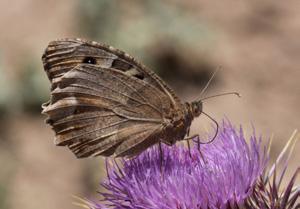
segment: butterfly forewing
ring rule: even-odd
[[[66,145],[79,157],[83,157],[101,155],[132,156],[158,142],[166,120],[170,119],[172,112],[179,112],[183,109],[179,100],[168,86],[156,75],[128,55],[118,50],[102,44],[75,39],[66,39],[50,43],[43,56],[44,67],[51,82],[51,100],[43,106],[43,112],[48,115],[48,122],[53,128],[56,134],[56,145]]]

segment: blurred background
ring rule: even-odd
[[[72,204],[74,200],[72,195],[98,198],[96,192],[99,188],[98,184],[105,173],[103,166],[104,158],[77,160],[68,149],[53,146],[53,132],[44,122],[45,116],[40,114],[42,103],[49,99],[49,83],[43,70],[41,58],[44,49],[51,40],[66,37],[79,37],[110,44],[127,52],[147,65],[162,77],[178,94],[182,99],[189,101],[198,97],[205,84],[216,69],[221,66],[220,70],[205,94],[210,95],[230,91],[239,91],[242,95],[241,99],[230,96],[209,100],[204,103],[204,110],[220,122],[226,115],[236,126],[242,124],[247,132],[252,133],[252,123],[257,133],[262,135],[265,142],[273,135],[272,160],[278,154],[294,130],[300,127],[299,119],[300,87],[300,4],[297,0],[288,2],[267,0],[236,1],[202,0],[146,0],[142,1],[134,0],[121,1],[113,0],[42,0],[1,0],[0,5],[0,164],[0,208],[11,209],[59,208],[70,209],[79,207]],[[295,151],[290,163],[289,175],[299,166],[300,154]],[[192,128],[195,133],[202,122],[197,119]],[[299,142],[295,149],[300,150]]]

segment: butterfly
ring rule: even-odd
[[[51,100],[42,105],[43,111],[48,117],[46,122],[51,125],[55,133],[55,144],[59,146],[66,146],[79,158],[94,156],[134,157],[156,143],[171,145],[186,139],[192,120],[202,114],[202,100],[183,103],[169,86],[157,75],[134,58],[122,51],[107,45],[88,40],[67,38],[50,42],[42,57],[44,69],[51,83]]]

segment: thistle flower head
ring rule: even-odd
[[[136,209],[215,209],[261,208],[272,209],[274,207],[262,207],[262,203],[261,199],[265,199],[269,191],[262,180],[265,180],[267,159],[268,157],[266,148],[261,145],[261,140],[257,138],[254,133],[250,138],[249,143],[246,142],[242,128],[236,130],[228,121],[224,121],[217,137],[212,144],[200,145],[201,155],[196,145],[191,147],[191,153],[184,145],[177,145],[170,147],[166,146],[162,146],[163,163],[161,166],[161,153],[157,146],[150,148],[134,159],[121,161],[121,165],[115,162],[107,161],[107,178],[101,185],[107,190],[100,193],[103,198],[100,203],[89,203],[89,208],[96,209],[112,208],[117,209],[121,208]]]
[[[300,208],[300,202],[297,203],[298,199],[300,195],[300,187],[299,185],[295,187],[294,186],[296,179],[300,171],[300,167],[297,168],[294,174],[288,183],[288,184],[285,188],[282,183],[285,174],[288,168],[288,162],[290,158],[298,138],[297,135],[297,131],[295,131],[279,155],[275,162],[269,169],[265,169],[264,173],[257,182],[254,187],[253,192],[246,201],[245,205],[247,209],[293,209]]]

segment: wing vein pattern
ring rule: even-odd
[[[84,157],[101,155],[108,156],[112,155],[119,156],[133,156],[159,141],[157,137],[164,127],[164,119],[170,117],[170,112],[182,109],[182,105],[171,89],[154,73],[125,53],[106,45],[77,39],[64,39],[51,42],[48,46],[42,58],[45,70],[51,83],[51,97],[49,102],[43,105],[43,113],[48,115],[47,123],[51,125],[56,134],[55,139],[55,144],[69,147],[77,157]],[[95,60],[95,64],[83,63],[88,56]]]

